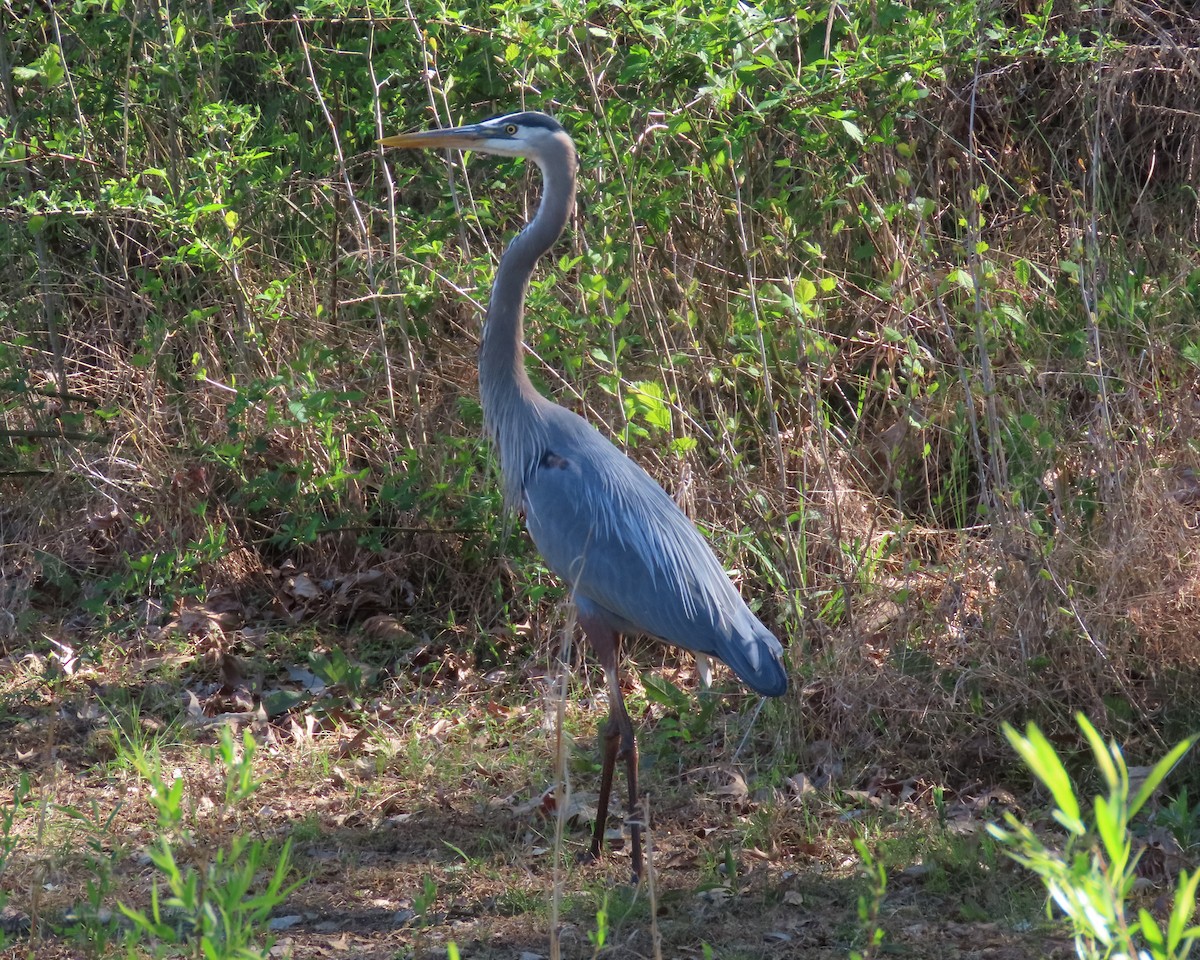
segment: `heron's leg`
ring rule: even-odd
[[[593,859],[598,859],[601,855],[609,805],[613,775],[619,742],[619,735],[611,715],[600,729],[600,746],[602,757],[602,772],[592,844],[590,854]]]
[[[592,858],[599,858],[602,851],[614,769],[619,747],[619,727],[610,682],[610,715],[600,729],[599,736],[602,765],[601,779],[591,853]],[[578,619],[608,678],[610,671],[615,673],[619,655],[620,637],[608,624],[580,609]]]
[[[629,791],[629,823],[631,835],[631,864],[635,883],[642,873],[641,828],[638,816],[637,748],[632,724],[625,707],[620,686],[618,664],[621,637],[604,619],[588,615],[582,608],[579,612],[579,621],[604,670],[610,703],[610,713],[600,732],[602,756],[602,773],[591,853],[593,857],[599,857],[602,848],[615,763],[618,758],[625,759]]]
[[[633,883],[637,883],[642,873],[643,863],[641,841],[641,819],[642,812],[638,803],[638,755],[634,731],[623,701],[617,670],[606,666],[605,670],[612,707],[606,730],[611,742],[619,742],[619,748],[616,752],[616,757],[625,759],[629,794],[628,806],[631,849],[630,849]],[[614,726],[615,732],[610,732]]]

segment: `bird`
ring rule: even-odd
[[[528,533],[550,570],[568,585],[579,623],[603,670],[611,710],[599,733],[603,767],[589,858],[601,858],[616,760],[625,762],[629,804],[630,860],[635,885],[643,873],[636,738],[620,686],[619,662],[621,637],[642,634],[725,662],[745,685],[764,697],[781,697],[789,688],[782,644],[747,606],[702,534],[657,482],[583,417],[543,396],[533,385],[525,368],[523,335],[526,292],[537,261],[557,243],[575,207],[578,161],[575,143],[559,121],[539,111],[502,114],[473,124],[393,135],[378,140],[387,148],[451,148],[533,161],[542,173],[542,195],[535,215],[506,248],[495,273],[479,348],[478,379],[485,428],[498,454],[505,506],[523,515]]]

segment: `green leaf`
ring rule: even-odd
[[[846,133],[860,145],[865,144],[866,138],[862,130],[854,123],[847,119],[842,119],[841,123]]]
[[[1096,797],[1093,808],[1096,828],[1115,873],[1122,873],[1129,861],[1130,843],[1127,829],[1128,823],[1124,808],[1123,797],[1110,798]]]
[[[699,445],[695,437],[685,436],[672,439],[670,446],[673,452],[678,456],[682,456],[693,450]]]
[[[1080,808],[1067,772],[1056,752],[1033,722],[1027,725],[1027,735],[1023,737],[1008,723],[1003,724],[1003,733],[1031,770],[1050,791],[1063,817],[1056,817],[1063,826],[1074,834],[1081,835],[1086,832],[1082,824]]]
[[[1138,909],[1138,915],[1140,932],[1155,956],[1165,956],[1167,952],[1166,942],[1161,931],[1153,917],[1144,909]]]
[[[1200,869],[1189,875],[1185,869],[1180,874],[1172,911],[1168,921],[1167,940],[1168,951],[1173,955],[1183,939],[1194,940],[1197,935],[1197,928],[1186,929],[1195,908],[1197,889],[1200,884]]]
[[[1101,773],[1110,790],[1117,790],[1128,781],[1124,762],[1117,747],[1106,743],[1095,728],[1082,713],[1076,713],[1076,720],[1089,742]]]
[[[662,386],[654,381],[633,383],[628,390],[626,406],[631,418],[635,415],[639,415],[648,424],[660,430],[668,430],[671,425],[671,412],[664,400],[664,392]]]
[[[970,273],[962,269],[957,269],[950,274],[949,279],[964,290],[974,293],[975,289],[975,283],[973,278]]]
[[[262,701],[264,710],[269,718],[273,718],[289,712],[300,703],[305,700],[307,695],[301,691],[285,689],[276,689],[264,695]]]
[[[676,685],[667,680],[647,672],[642,678],[643,686],[648,700],[670,709],[681,711],[687,708],[690,702],[688,695]]]
[[[1178,744],[1155,765],[1140,786],[1129,806],[1129,817],[1134,816],[1149,799],[1174,767],[1191,748],[1195,743],[1198,737],[1193,736]]]
[[[60,49],[57,44],[50,44],[39,60],[41,71],[48,85],[55,86],[63,82],[67,73],[64,68]]]

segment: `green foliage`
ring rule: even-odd
[[[120,862],[128,853],[123,844],[113,842],[114,824],[121,810],[119,806],[105,814],[94,800],[87,810],[65,805],[57,810],[66,817],[72,847],[79,852],[79,865],[85,877],[85,900],[64,918],[62,933],[79,944],[91,957],[107,957],[110,945],[121,938],[121,924],[119,916],[110,910],[113,878]]]
[[[334,647],[325,653],[310,653],[309,660],[315,674],[328,686],[341,688],[352,697],[357,698],[363,691],[363,675],[361,667],[352,663],[340,648]]]
[[[414,896],[412,909],[414,914],[418,919],[419,924],[423,926],[431,923],[431,911],[438,898],[438,888],[434,879],[426,874],[423,879],[421,891]]]
[[[183,774],[166,777],[157,753],[132,744],[132,761],[150,787],[149,798],[157,813],[159,837],[145,852],[160,874],[153,884],[150,906],[146,911],[120,903],[121,910],[133,925],[137,935],[155,943],[155,955],[176,955],[182,947],[207,960],[245,960],[266,956],[273,941],[265,932],[270,914],[301,882],[288,882],[292,872],[290,840],[277,850],[274,844],[235,832],[228,846],[200,854],[198,864],[192,860],[198,852],[196,809],[189,802]],[[229,726],[222,726],[219,743],[211,758],[224,772],[224,797],[216,812],[223,819],[232,817],[257,789],[253,773],[255,742],[247,730],[238,745]],[[167,897],[160,896],[160,882],[166,887]]]
[[[1156,813],[1155,823],[1170,830],[1182,849],[1189,850],[1200,844],[1200,804],[1191,805],[1188,791],[1185,785],[1170,802]]]
[[[14,826],[23,810],[30,795],[31,785],[27,775],[21,774],[13,788],[11,799],[6,798],[4,806],[0,808],[0,879],[4,876],[6,866],[17,847],[18,841],[14,831]],[[3,911],[8,901],[8,896],[4,889],[0,886],[0,911]],[[0,947],[7,946],[7,933],[0,927]]]
[[[597,956],[604,947],[608,937],[608,917],[607,902],[606,900],[596,909],[595,922],[595,929],[587,931],[587,937],[593,948],[593,956]]]
[[[1198,738],[1190,737],[1169,751],[1134,789],[1122,751],[1114,741],[1106,742],[1082,713],[1076,717],[1088,743],[1105,792],[1094,796],[1088,818],[1061,758],[1040,730],[1031,722],[1023,736],[1006,723],[1005,736],[1054,800],[1053,818],[1067,836],[1062,848],[1049,844],[1012,814],[1006,814],[1006,827],[990,824],[989,833],[1008,848],[1009,856],[1037,874],[1071,926],[1080,960],[1111,957],[1168,960],[1187,957],[1200,932],[1200,927],[1190,925],[1200,883],[1200,872],[1181,871],[1170,916],[1164,929],[1145,908],[1131,916],[1127,908],[1136,875],[1137,856],[1131,831],[1133,820]]]
[[[716,697],[705,695],[697,699],[673,683],[654,672],[646,672],[640,677],[647,702],[663,707],[663,714],[654,725],[654,740],[678,740],[689,744],[710,730],[717,703]]]
[[[911,159],[910,125],[937,85],[977,51],[972,6],[918,12],[905,4],[852,3],[837,17],[787,4],[627,4],[619,17],[584,3],[429,6],[416,29],[385,0],[371,4],[374,28],[359,19],[337,25],[345,4],[329,0],[305,4],[295,24],[271,18],[266,3],[222,3],[209,15],[184,8],[163,19],[126,15],[102,0],[83,0],[49,18],[43,10],[7,27],[24,109],[2,142],[4,156],[26,167],[33,189],[24,192],[25,222],[0,225],[35,232],[58,254],[95,249],[101,273],[120,278],[128,294],[146,305],[143,323],[120,332],[115,347],[182,401],[201,383],[233,389],[221,415],[230,437],[190,441],[241,479],[245,509],[278,523],[277,545],[312,544],[321,527],[298,519],[345,508],[346,488],[363,475],[336,440],[383,424],[385,405],[361,386],[333,390],[340,364],[364,362],[361,372],[378,375],[384,353],[347,352],[347,324],[396,326],[361,289],[370,279],[346,261],[311,287],[311,270],[335,254],[345,197],[333,203],[327,158],[369,146],[377,135],[375,75],[429,76],[430,95],[458,117],[480,102],[508,106],[512,90],[536,86],[547,103],[574,103],[582,90],[598,109],[568,117],[589,171],[610,166],[615,177],[589,178],[585,196],[591,224],[579,256],[563,256],[558,269],[579,285],[582,311],[606,322],[582,324],[563,283],[550,276],[533,284],[539,353],[553,366],[583,380],[645,372],[661,342],[634,277],[673,238],[712,232],[711,211],[743,196],[765,250],[796,248],[800,273],[789,283],[734,290],[734,301],[759,305],[715,312],[686,287],[676,313],[684,331],[718,350],[713,377],[738,392],[761,419],[763,377],[790,381],[789,363],[833,347],[815,324],[839,304],[843,279],[829,272],[819,233],[846,237],[867,285],[873,233],[884,223],[903,224],[925,202],[904,190],[873,205],[860,198],[863,162],[888,149]],[[405,184],[398,197],[398,224],[366,222],[370,232],[389,232],[410,258],[390,263],[388,286],[402,294],[413,325],[402,337],[427,333],[437,282],[421,265],[457,256],[446,242],[459,234],[447,192],[435,215]],[[655,377],[640,376],[622,391],[628,443],[654,431],[680,442],[674,400]],[[1008,61],[1029,54],[1078,60],[1082,50],[1048,33],[1046,10],[986,42]],[[494,246],[520,222],[512,190],[478,188],[470,214]],[[264,445],[281,430],[299,431],[322,453],[273,464]],[[155,256],[129,259],[112,239],[114,216],[156,245]],[[423,123],[426,106],[398,90],[388,128]],[[491,258],[441,266],[468,288],[486,280]],[[3,244],[20,276],[36,276],[28,242]],[[910,374],[923,343],[905,332],[900,358]],[[320,344],[302,328],[312,320],[327,324],[335,342]],[[383,184],[368,180],[346,184],[374,200]],[[15,318],[14,333],[38,334],[33,316]],[[682,365],[695,364],[685,341],[673,335]],[[335,100],[342,123],[330,128],[323,108]],[[759,342],[762,323],[772,325],[766,357]],[[104,288],[92,285],[82,295],[101,305]],[[399,167],[425,166],[419,158],[387,158]],[[12,357],[13,374],[27,376],[21,353]],[[492,24],[490,33],[460,28],[475,21]],[[509,185],[504,167],[482,175]]]
[[[869,890],[859,896],[857,906],[862,935],[866,943],[863,950],[852,950],[850,954],[851,960],[865,960],[876,955],[879,951],[885,935],[880,918],[887,887],[887,869],[872,853],[863,839],[857,837],[853,844],[861,859]]]

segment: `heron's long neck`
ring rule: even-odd
[[[510,244],[500,261],[490,299],[479,356],[479,375],[481,399],[486,425],[501,447],[502,466],[510,473],[512,465],[506,462],[513,437],[504,435],[506,429],[513,430],[521,423],[520,412],[538,404],[538,395],[525,372],[522,341],[524,302],[529,280],[537,260],[552,247],[564,228],[573,208],[575,192],[575,154],[569,140],[562,146],[563,156],[552,158],[543,167],[543,196],[536,216]]]

